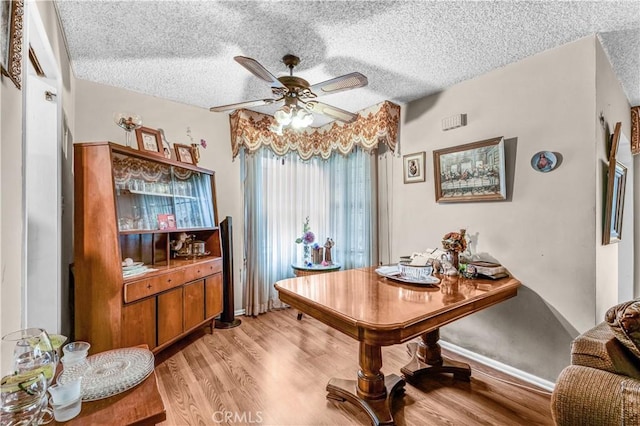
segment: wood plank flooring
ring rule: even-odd
[[[228,330],[215,329],[211,335],[201,331],[158,354],[156,358],[156,371],[160,389],[167,411],[166,425],[371,425],[368,416],[350,404],[327,400],[325,386],[331,377],[356,379],[358,342],[305,315],[301,321],[296,320],[297,310],[287,309],[253,317],[241,317],[242,325]],[[477,363],[470,362],[472,369],[471,383],[460,382],[445,374],[424,379],[418,386],[406,384],[404,395],[396,394],[392,410],[398,426],[447,425],[553,425],[550,410],[550,397],[546,391],[536,390],[530,385]],[[404,344],[383,348],[383,374],[400,374],[400,368],[410,360]],[[443,350],[443,355],[456,360],[470,361]]]

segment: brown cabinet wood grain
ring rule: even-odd
[[[159,346],[172,340],[180,335],[184,331],[183,322],[183,288],[181,287],[158,295],[157,300],[158,307],[157,328],[158,344]]]
[[[223,283],[223,278],[222,273],[218,273],[205,279],[205,314],[207,319],[215,317],[222,312],[223,308],[222,297],[223,291],[222,287]]]
[[[156,298],[149,298],[145,300],[123,306],[122,311],[122,339],[121,343],[123,347],[134,346],[145,344],[152,350],[156,347]]]
[[[156,353],[208,320],[204,313],[212,312],[207,306],[208,300],[222,296],[214,294],[213,286],[206,287],[204,279],[222,271],[222,251],[216,203],[215,173],[197,166],[175,161],[110,142],[74,143],[74,271],[75,295],[73,339],[90,341],[92,353],[123,347],[146,344]],[[205,243],[206,257],[176,257],[172,251],[172,241],[178,240],[182,231]],[[124,278],[122,263],[126,257],[154,269],[136,277]],[[173,218],[176,227],[171,229],[163,228],[160,216]]]
[[[204,287],[204,279],[184,286],[184,327],[185,331],[197,326],[203,322],[205,318]]]
[[[168,289],[182,285],[184,282],[184,270],[178,270],[178,271],[167,273],[162,275],[125,284],[124,295],[124,301],[127,303],[131,302],[159,293]]]

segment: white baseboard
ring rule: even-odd
[[[555,383],[540,378],[531,374],[502,363],[482,355],[473,352],[448,342],[442,340],[438,340],[441,347],[465,357],[485,365],[531,384],[548,391],[552,392],[555,386]]]
[[[444,348],[450,351],[485,365],[536,386],[547,391],[552,392],[555,386],[555,383],[545,380],[531,374],[502,363],[487,357],[468,350],[451,343],[439,339],[438,343]],[[246,311],[245,309],[240,309],[235,311],[235,316],[241,316],[245,315]]]

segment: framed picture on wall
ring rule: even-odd
[[[603,229],[603,245],[621,241],[622,223],[624,208],[627,168],[615,160],[616,154],[615,149],[618,145],[620,137],[621,127],[621,123],[616,123],[612,140],[608,168],[606,172],[605,207]]]
[[[506,200],[506,187],[504,141],[503,136],[491,139],[433,151],[435,191],[436,202],[458,202],[502,200]]]
[[[425,177],[425,152],[420,152],[418,153],[410,154],[403,156],[403,160],[404,182],[405,184],[409,183],[424,182],[426,178]]]
[[[157,130],[145,127],[141,127],[135,130],[138,147],[139,150],[150,153],[160,156],[164,157],[164,151],[161,132]]]
[[[191,164],[195,164],[193,151],[191,146],[187,145],[174,143],[174,147],[176,154],[177,160],[181,162]]]
[[[3,74],[10,78],[17,88],[21,89],[22,51],[23,24],[24,8],[24,0],[0,0],[0,68]]]

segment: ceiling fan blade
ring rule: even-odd
[[[247,101],[238,103],[220,106],[212,107],[211,106],[210,111],[214,112],[218,112],[236,109],[256,107],[259,106],[268,105],[274,103],[280,99],[261,99],[259,100]]]
[[[240,64],[256,76],[261,79],[268,82],[273,87],[286,88],[278,79],[256,60],[248,57],[241,56],[237,56],[233,58]]]
[[[336,119],[346,123],[350,123],[356,120],[357,115],[350,112],[330,105],[315,101],[311,101],[306,103],[306,104],[311,111],[325,115]]]
[[[366,86],[368,83],[367,77],[358,72],[354,72],[319,83],[310,86],[310,90],[318,96],[325,94],[337,93],[338,92]]]

